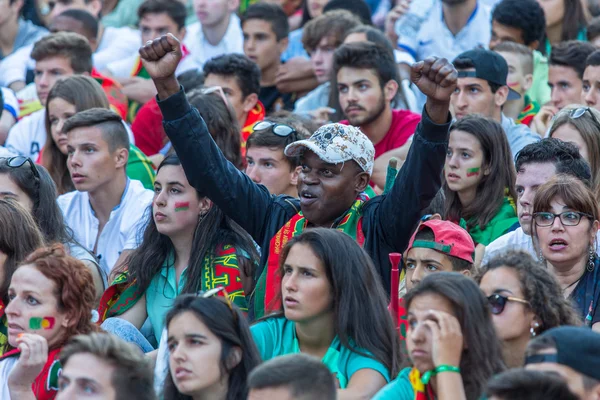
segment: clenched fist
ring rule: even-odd
[[[179,90],[179,85],[175,77],[175,71],[182,57],[181,45],[178,39],[169,33],[158,38],[148,42],[140,48],[139,53],[144,67],[154,82],[157,89],[159,98],[164,99],[175,93]]]

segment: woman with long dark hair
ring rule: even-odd
[[[500,342],[497,338],[486,298],[473,280],[457,272],[440,272],[426,277],[404,297],[408,318],[407,347],[412,366],[402,370],[397,379],[380,392],[374,399],[379,400],[407,400],[420,399],[457,400],[463,399],[472,400],[480,399],[490,378],[505,369]]]
[[[163,396],[164,400],[220,399],[231,400],[246,399],[248,390],[246,382],[250,371],[260,363],[260,357],[251,335],[249,327],[242,312],[224,297],[205,297],[185,294],[178,298],[166,317],[167,341],[169,352],[169,370],[164,385]]]
[[[277,313],[266,317],[250,328],[264,361],[281,355],[301,352],[320,358],[336,377],[340,388],[339,395],[348,394],[370,398],[398,372],[401,358],[398,339],[386,304],[385,291],[369,257],[350,236],[334,229],[314,228],[294,237],[286,245],[281,253],[279,271],[280,285],[276,289],[281,304]]]
[[[492,119],[476,116],[468,116],[452,124],[444,170],[444,182],[443,187],[446,198],[446,219],[457,222],[463,219],[466,223],[466,227],[476,244],[487,245],[505,233],[518,221],[515,203],[516,196],[515,187],[516,174],[510,148],[504,132],[500,124]]]
[[[546,29],[543,37],[540,43],[540,49],[546,56],[550,56],[551,47],[561,42],[572,40],[587,40],[585,32],[588,24],[588,13],[582,0],[537,0],[544,11],[546,22]]]
[[[246,294],[252,291],[254,262],[256,250],[250,237],[232,221],[202,193],[194,189],[189,183],[177,156],[171,154],[160,164],[155,182],[155,194],[153,204],[148,210],[148,222],[145,226],[142,243],[117,270],[119,274],[102,298],[100,312],[104,328],[110,331],[117,331],[111,324],[123,324],[123,319],[139,330],[149,317],[155,339],[159,341],[164,326],[165,316],[178,295],[186,293],[195,293],[223,286],[233,300],[243,311],[247,310]],[[149,351],[148,344],[142,340],[142,349]],[[112,317],[118,317],[122,320],[116,322]]]

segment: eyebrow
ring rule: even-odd
[[[13,192],[9,191],[0,191],[0,195],[9,196],[17,196],[17,194]]]
[[[181,182],[177,181],[169,181],[168,180],[167,185],[175,185],[184,186]]]
[[[475,83],[466,85],[465,86],[466,89],[473,88],[483,89],[483,86],[477,83]]]
[[[97,147],[99,146],[95,143],[89,142],[83,142],[85,143],[76,144],[75,148],[76,147],[81,147],[90,146]]]
[[[185,338],[197,338],[204,339],[204,340],[208,339],[207,336],[200,334],[184,334]],[[169,336],[167,340],[167,342],[170,342],[176,339],[175,338],[174,336]]]
[[[432,263],[441,264],[440,261],[439,261],[432,259],[419,259],[421,262]],[[407,257],[406,261],[414,261],[412,262],[419,260],[415,258],[409,257]]]
[[[263,162],[278,162],[279,160],[272,158],[259,158],[258,161]]]
[[[301,265],[290,265],[292,264],[285,263],[284,266],[301,269],[312,271],[317,271],[317,269],[313,267],[309,266]]]
[[[367,79],[363,79],[359,80],[352,82],[352,85],[358,85],[364,83],[370,83],[368,84],[372,83]]]
[[[514,294],[511,290],[503,288],[498,288],[493,291],[493,294],[504,292],[511,293],[509,294]]]

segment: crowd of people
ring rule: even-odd
[[[600,0],[0,0],[0,400],[134,399],[253,400],[270,399],[489,400],[595,400],[600,394]]]

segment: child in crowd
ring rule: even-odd
[[[466,228],[476,244],[486,245],[511,229],[518,221],[515,204],[516,194],[514,189],[516,174],[508,142],[500,124],[490,119],[476,116],[467,116],[450,127],[450,135],[444,173],[444,189],[446,196],[446,219],[458,222],[462,219],[466,222]]]

